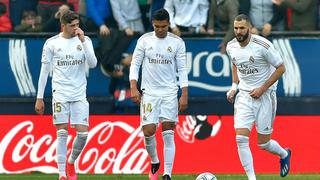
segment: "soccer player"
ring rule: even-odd
[[[39,114],[44,114],[44,104],[43,97],[48,75],[51,67],[53,73],[52,76],[52,96],[53,124],[55,125],[57,132],[57,162],[59,174],[59,180],[66,180],[66,165],[67,164],[67,170],[68,180],[76,180],[77,178],[74,166],[75,161],[81,152],[85,145],[88,134],[89,118],[89,105],[86,96],[86,87],[87,83],[85,71],[86,71],[86,64],[91,68],[95,68],[97,61],[94,52],[92,43],[89,37],[85,36],[83,31],[79,27],[79,15],[71,11],[69,11],[60,18],[62,32],[46,41],[44,45],[41,60],[42,64],[39,78],[37,98],[35,105],[35,112]],[[67,163],[66,162],[68,131],[69,118],[72,127],[75,127],[77,133],[72,147],[72,151]]]
[[[267,151],[280,157],[280,176],[284,177],[289,173],[290,165],[291,150],[282,148],[277,141],[270,138],[272,134],[277,102],[276,97],[276,93],[277,81],[285,71],[285,67],[279,53],[275,49],[272,43],[263,37],[256,35],[250,33],[251,24],[249,18],[245,15],[241,14],[236,17],[234,21],[234,28],[235,38],[228,43],[227,48],[227,52],[233,64],[232,69],[232,87],[227,93],[227,100],[232,103],[238,88],[239,92],[236,96],[234,106],[234,125],[236,133],[236,140],[238,148],[238,152],[241,163],[247,175],[249,180],[256,180],[254,169],[252,155],[249,146],[249,136],[254,123],[258,134],[258,146],[262,149]]]
[[[174,133],[174,129],[178,120],[178,111],[183,111],[187,109],[188,101],[188,82],[186,60],[186,54],[185,43],[180,37],[168,32],[170,21],[168,12],[164,9],[159,9],[153,14],[152,21],[154,31],[147,33],[140,37],[134,51],[130,69],[130,83],[132,100],[137,103],[141,103],[140,108],[141,124],[143,133],[145,137],[145,147],[151,159],[151,169],[148,177],[152,180],[157,179],[160,162],[157,153],[155,133],[157,129],[158,124],[162,123],[162,133],[164,144],[164,170],[163,179],[171,179],[171,175],[172,171],[175,153]],[[139,73],[139,69],[142,64],[142,81],[141,86],[142,96],[137,88],[137,84]],[[177,73],[179,78],[179,83],[182,93],[178,103],[177,93],[178,89],[177,80]]]

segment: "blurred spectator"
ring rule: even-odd
[[[122,1],[116,0],[110,0],[111,5],[112,9],[113,15],[118,25],[120,31],[124,30],[127,36],[133,36],[135,32],[144,33],[144,28],[141,17],[141,14],[137,0],[120,0]]]
[[[110,33],[110,27],[114,28],[117,27],[117,26],[113,17],[112,12],[111,6],[109,0],[86,0],[86,6],[87,12],[86,14],[89,19],[87,26],[89,28],[88,31],[99,31],[100,35],[109,35]]]
[[[251,6],[250,1],[252,0],[238,0],[239,4],[239,10],[238,14],[244,14],[248,16],[249,16],[250,8],[250,4]]]
[[[207,0],[166,0],[164,6],[165,9],[169,12],[170,18],[170,26],[173,33],[179,36],[181,35],[181,32],[198,33],[205,33],[206,31],[205,27],[207,20],[208,15],[209,3]]]
[[[110,82],[109,89],[109,93],[114,95],[114,103],[115,113],[125,113],[136,112],[137,110],[132,107],[137,107],[137,104],[133,103],[131,99],[129,75],[130,64],[132,59],[132,54],[128,55],[127,55],[121,60],[121,64],[120,67],[117,71],[116,75],[112,77]]]
[[[66,3],[66,0],[39,0],[37,8],[37,9],[38,14],[41,18],[42,23],[48,22],[47,21],[55,16],[56,12],[58,12],[60,6]]]
[[[73,10],[73,6],[69,4],[61,4],[58,9],[54,14],[54,16],[52,16],[44,22],[42,23],[43,25],[43,31],[46,32],[59,32],[61,31],[60,18],[61,16],[70,10]]]
[[[150,20],[150,8],[151,0],[138,0],[139,4],[140,12],[141,12],[141,16],[144,27],[146,31],[147,31],[151,30],[149,28],[151,25],[149,18]]]
[[[292,9],[291,22],[292,24],[288,24],[289,30],[296,31],[311,31],[316,30],[317,24],[317,22],[318,0],[272,0],[275,4],[283,7]]]
[[[150,17],[149,22],[153,21],[152,20],[151,18],[155,11],[164,7],[165,0],[150,0],[151,5],[150,10]],[[150,31],[153,31],[153,27],[151,22],[150,25]]]
[[[272,29],[279,31],[283,31],[285,28],[284,22],[285,16],[285,8],[281,7],[278,6],[272,3],[272,1],[268,0],[251,0],[250,5],[250,9],[249,16],[251,20],[253,26],[251,32],[255,34],[260,34],[266,37],[266,36],[270,35]]]
[[[67,0],[67,3],[73,6],[73,11],[77,13],[79,13],[79,6],[80,0]]]
[[[0,3],[0,32],[10,32],[12,29],[12,25],[10,20],[6,13],[7,12],[7,8],[5,4],[1,2]]]
[[[42,30],[41,21],[40,17],[37,17],[35,12],[33,11],[25,11],[23,14],[21,22],[21,24],[16,26],[14,29],[15,32],[41,32]]]
[[[87,12],[86,14],[86,0],[79,0],[78,5],[78,13],[81,15],[86,16]]]
[[[37,12],[37,8],[38,0],[10,0],[9,3],[9,16],[12,22],[13,28],[21,23],[22,16],[24,11],[32,11]]]
[[[226,53],[226,46],[229,41],[234,38],[234,32],[233,25],[234,19],[238,14],[239,6],[239,2],[236,0],[212,0],[211,2],[208,21],[208,33],[212,35],[215,33],[214,25],[217,24],[219,29],[222,31],[226,31],[227,32],[219,46],[221,54],[222,53]]]

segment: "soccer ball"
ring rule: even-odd
[[[216,176],[208,172],[204,172],[206,173],[203,173],[197,176],[196,180],[217,180]]]

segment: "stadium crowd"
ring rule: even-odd
[[[0,0],[0,19],[1,24],[0,32],[10,32],[14,31],[19,32],[29,31],[44,32],[55,32],[61,30],[58,28],[49,28],[48,25],[52,25],[66,9],[70,9],[82,15],[83,25],[87,32],[89,31],[93,32],[98,31],[102,34],[107,35],[110,28],[117,28],[125,31],[127,35],[131,35],[135,32],[143,32],[152,30],[150,23],[150,14],[163,6],[170,13],[171,21],[171,31],[180,36],[182,32],[197,33],[207,33],[212,35],[217,31],[227,31],[231,29],[233,18],[239,13],[249,15],[253,23],[253,28],[251,32],[265,36],[269,35],[271,30],[284,31],[282,30],[301,31],[311,31],[319,29],[317,23],[319,16],[319,0],[217,0],[125,0],[121,1],[113,0]],[[223,43],[230,39],[231,33],[226,33],[228,34]],[[142,27],[136,22],[141,20],[144,23]],[[21,28],[21,25],[28,26],[28,28]]]

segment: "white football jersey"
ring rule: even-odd
[[[176,94],[178,90],[177,79],[177,74],[178,72],[180,88],[189,86],[188,85],[186,52],[185,45],[184,41],[179,37],[169,32],[165,38],[157,38],[154,32],[149,32],[140,37],[137,43],[136,47],[134,51],[130,69],[130,80],[138,80],[140,66],[142,65],[142,79],[141,88],[145,93],[158,96],[161,95],[171,95]]]
[[[50,64],[52,71],[52,94],[54,99],[58,102],[77,101],[86,98],[86,87],[87,83],[85,71],[87,62],[92,68],[97,64],[97,60],[94,54],[92,43],[89,37],[85,37],[85,42],[82,43],[77,36],[69,39],[63,38],[61,33],[49,39],[45,42],[43,49],[41,62],[44,64]]]
[[[257,35],[252,34],[250,41],[245,47],[241,47],[239,43],[235,38],[228,43],[227,48],[227,53],[233,64],[235,64],[237,68],[237,73],[239,80],[239,84],[238,86],[240,90],[250,91],[263,85],[269,78],[275,70],[275,68],[284,63],[278,51],[274,48],[273,44],[265,38]],[[276,90],[277,82],[276,82],[268,89]]]

